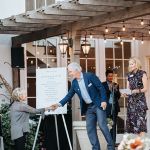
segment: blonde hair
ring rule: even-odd
[[[135,63],[137,69],[141,69],[142,67],[140,60],[136,57],[132,57],[129,59],[129,63],[131,61]],[[129,68],[131,67],[128,67],[129,72],[133,71]]]
[[[16,101],[19,100],[20,101],[21,100],[21,96],[25,95],[25,90],[22,89],[18,87],[19,88],[15,88],[12,93],[12,99]]]

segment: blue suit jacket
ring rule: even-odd
[[[91,73],[83,73],[83,76],[85,84],[86,87],[89,95],[93,103],[101,109],[102,109],[101,106],[101,102],[106,102],[107,98],[105,90],[101,82],[97,76],[95,74]],[[72,100],[70,99],[74,96],[75,92],[78,96],[80,100],[81,114],[81,115],[85,115],[86,111],[87,110],[86,105],[82,97],[81,92],[79,87],[78,82],[75,78],[72,82],[72,85],[68,93],[59,103],[61,103],[62,107],[63,106],[68,102]]]

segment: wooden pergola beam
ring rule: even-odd
[[[124,20],[126,20],[142,16],[150,14],[150,3],[146,3],[146,4],[139,5],[134,7],[122,10],[103,15],[96,16],[94,17],[90,17],[90,19],[86,19],[81,21],[79,21],[72,23],[67,23],[65,28],[67,29],[67,25],[72,27],[72,31],[75,31],[88,29],[105,25],[113,23],[120,22]],[[16,45],[16,43],[22,44],[27,42],[41,39],[54,36],[61,35],[62,33],[62,26],[57,26],[55,27],[51,27],[51,28],[40,31],[39,31],[24,35],[21,35],[17,37],[13,37],[12,40],[13,40],[13,44]]]
[[[33,41],[34,41],[47,38],[50,37],[58,36],[66,33],[68,31],[64,30],[64,27],[60,25],[52,28],[48,28],[38,31],[33,32],[28,34],[20,35],[21,36],[12,37],[12,47],[20,46],[21,44],[26,43]]]
[[[142,16],[147,15],[149,15],[150,13],[150,3],[144,3],[146,4],[139,5],[131,8],[125,9],[110,13],[106,14],[93,17],[91,17],[91,19],[84,20],[77,22],[73,24],[73,30],[79,30],[83,29],[84,30],[89,28],[93,28],[99,26],[109,24],[123,21]]]

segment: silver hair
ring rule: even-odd
[[[75,62],[73,62],[68,65],[68,69],[72,69],[74,71],[82,71],[82,70],[81,66],[77,63]]]
[[[12,99],[15,100],[19,100],[20,101],[21,100],[21,96],[25,95],[25,90],[24,90],[20,88],[15,88],[12,93]]]

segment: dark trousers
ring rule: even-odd
[[[114,112],[113,112],[112,116],[113,124],[112,129],[110,131],[114,144],[116,143],[116,133],[117,123],[117,119],[118,113]]]
[[[25,132],[23,136],[19,138],[14,140],[15,144],[15,150],[25,150],[25,148],[26,136]]]
[[[111,130],[110,131],[113,141],[114,145],[116,142],[116,133],[117,123],[118,113],[115,109],[114,107],[112,112],[112,105],[108,104],[106,112],[107,112],[107,118],[111,118],[113,121],[113,125]]]

